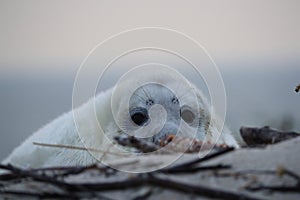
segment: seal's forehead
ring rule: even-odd
[[[177,96],[176,93],[169,88],[161,84],[155,83],[148,83],[148,84],[141,86],[134,91],[130,100],[131,105],[132,104],[139,104],[139,102],[141,102],[147,106],[151,106],[153,104],[162,104],[176,103]]]
[[[184,82],[189,83],[189,81],[183,76],[179,73],[175,71],[171,70],[165,71],[167,70],[151,70],[147,69],[147,71],[142,72],[144,71],[138,70],[139,71],[134,71],[130,74],[123,80],[124,85],[138,86],[138,87],[147,83],[155,83],[163,85],[169,85],[175,84],[180,82]]]
[[[149,100],[151,105],[151,99],[156,101],[152,103],[163,104],[168,101],[169,104],[173,98],[173,97],[177,98],[181,105],[186,104],[192,107],[199,108],[198,102],[199,102],[198,96],[203,96],[197,94],[202,93],[187,80],[184,76],[177,72],[173,70],[167,70],[163,69],[151,70],[144,68],[143,69],[139,69],[123,77],[119,81],[115,86],[112,95],[112,103],[113,107],[119,107],[132,105],[134,104],[138,106],[143,104]],[[146,71],[142,70],[146,69]]]

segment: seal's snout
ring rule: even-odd
[[[176,136],[175,134],[170,133],[167,137],[163,138],[159,141],[159,146],[164,146],[168,144],[173,141]]]
[[[165,124],[163,128],[158,134],[154,135],[153,140],[153,141],[155,144],[159,144],[159,146],[162,141],[166,141],[167,138],[171,139],[172,138],[176,136],[178,134],[179,130],[179,125],[172,123],[169,122],[165,123]]]

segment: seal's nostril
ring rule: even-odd
[[[173,134],[171,134],[167,136],[166,139],[166,140],[168,143],[172,141],[175,137],[175,135]]]
[[[167,136],[162,138],[159,140],[159,144],[160,146],[164,146],[170,143],[171,142],[172,142],[176,135],[174,134],[168,134]]]

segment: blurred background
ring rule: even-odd
[[[170,28],[183,32],[195,39],[205,47],[220,69],[224,82],[227,95],[227,125],[235,132],[239,131],[240,126],[261,126],[268,125],[279,129],[300,131],[300,94],[295,93],[294,89],[300,82],[300,44],[299,40],[300,30],[300,1],[296,0],[261,0],[195,1],[125,1],[34,1],[30,0],[26,1],[0,0],[0,137],[0,161],[16,146],[33,132],[61,114],[70,110],[72,103],[72,89],[76,73],[81,63],[92,48],[100,42],[112,35],[128,29],[139,27],[150,26]]]

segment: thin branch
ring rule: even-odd
[[[121,154],[113,152],[110,152],[106,150],[96,149],[92,148],[88,148],[76,146],[60,144],[51,144],[45,143],[33,142],[33,145],[48,147],[61,148],[77,150],[90,151],[99,152],[109,154],[120,156],[126,156],[125,154]]]
[[[63,194],[58,193],[42,192],[41,193],[35,192],[22,191],[8,190],[0,190],[0,194],[5,195],[16,197],[35,197],[41,199],[79,199],[86,198],[99,198],[105,200],[113,200],[113,199],[103,196],[99,194],[86,193],[80,194],[75,193],[71,194],[61,193]]]
[[[171,174],[179,174],[183,173],[185,174],[198,172],[202,171],[217,170],[225,169],[229,169],[232,167],[229,165],[217,164],[219,165],[203,166],[197,167],[179,168],[164,169],[159,171],[159,172]]]
[[[185,162],[186,163],[179,164],[172,167],[160,170],[161,171],[169,172],[170,173],[172,171],[184,170],[185,169],[193,166],[200,163],[225,154],[230,152],[234,150],[234,148],[232,147],[228,147],[228,148],[212,153],[209,154],[202,158],[197,158],[193,160]]]
[[[244,188],[250,191],[257,191],[266,190],[276,192],[291,192],[300,193],[300,186],[296,185],[297,186],[269,186],[262,185],[258,186],[249,186]]]
[[[49,198],[54,199],[52,198],[59,199],[80,199],[74,195],[70,194],[66,194],[52,193],[44,192],[40,193],[24,191],[5,190],[0,190],[0,194],[7,195],[12,195],[22,197],[36,197],[41,199],[44,198]]]
[[[66,184],[62,181],[58,181],[57,179],[47,175],[43,174],[39,174],[33,171],[29,170],[24,170],[16,167],[9,164],[7,165],[0,165],[0,169],[8,170],[9,171],[14,174],[18,176],[16,177],[22,177],[31,178],[34,180],[42,182],[48,183],[59,186],[66,186]]]
[[[280,166],[280,167],[277,168],[277,172],[280,171],[282,175],[283,174],[287,175],[293,178],[297,181],[297,185],[300,186],[300,175],[296,174],[296,173],[289,170],[285,168]]]
[[[149,179],[148,180],[151,185],[158,186],[165,188],[183,192],[187,193],[198,194],[198,195],[212,198],[234,200],[259,200],[259,198],[255,198],[251,196],[245,195],[240,193],[236,193],[222,190],[216,189],[211,188],[197,185],[198,186],[183,183],[164,179],[159,178],[152,176],[151,175]]]

